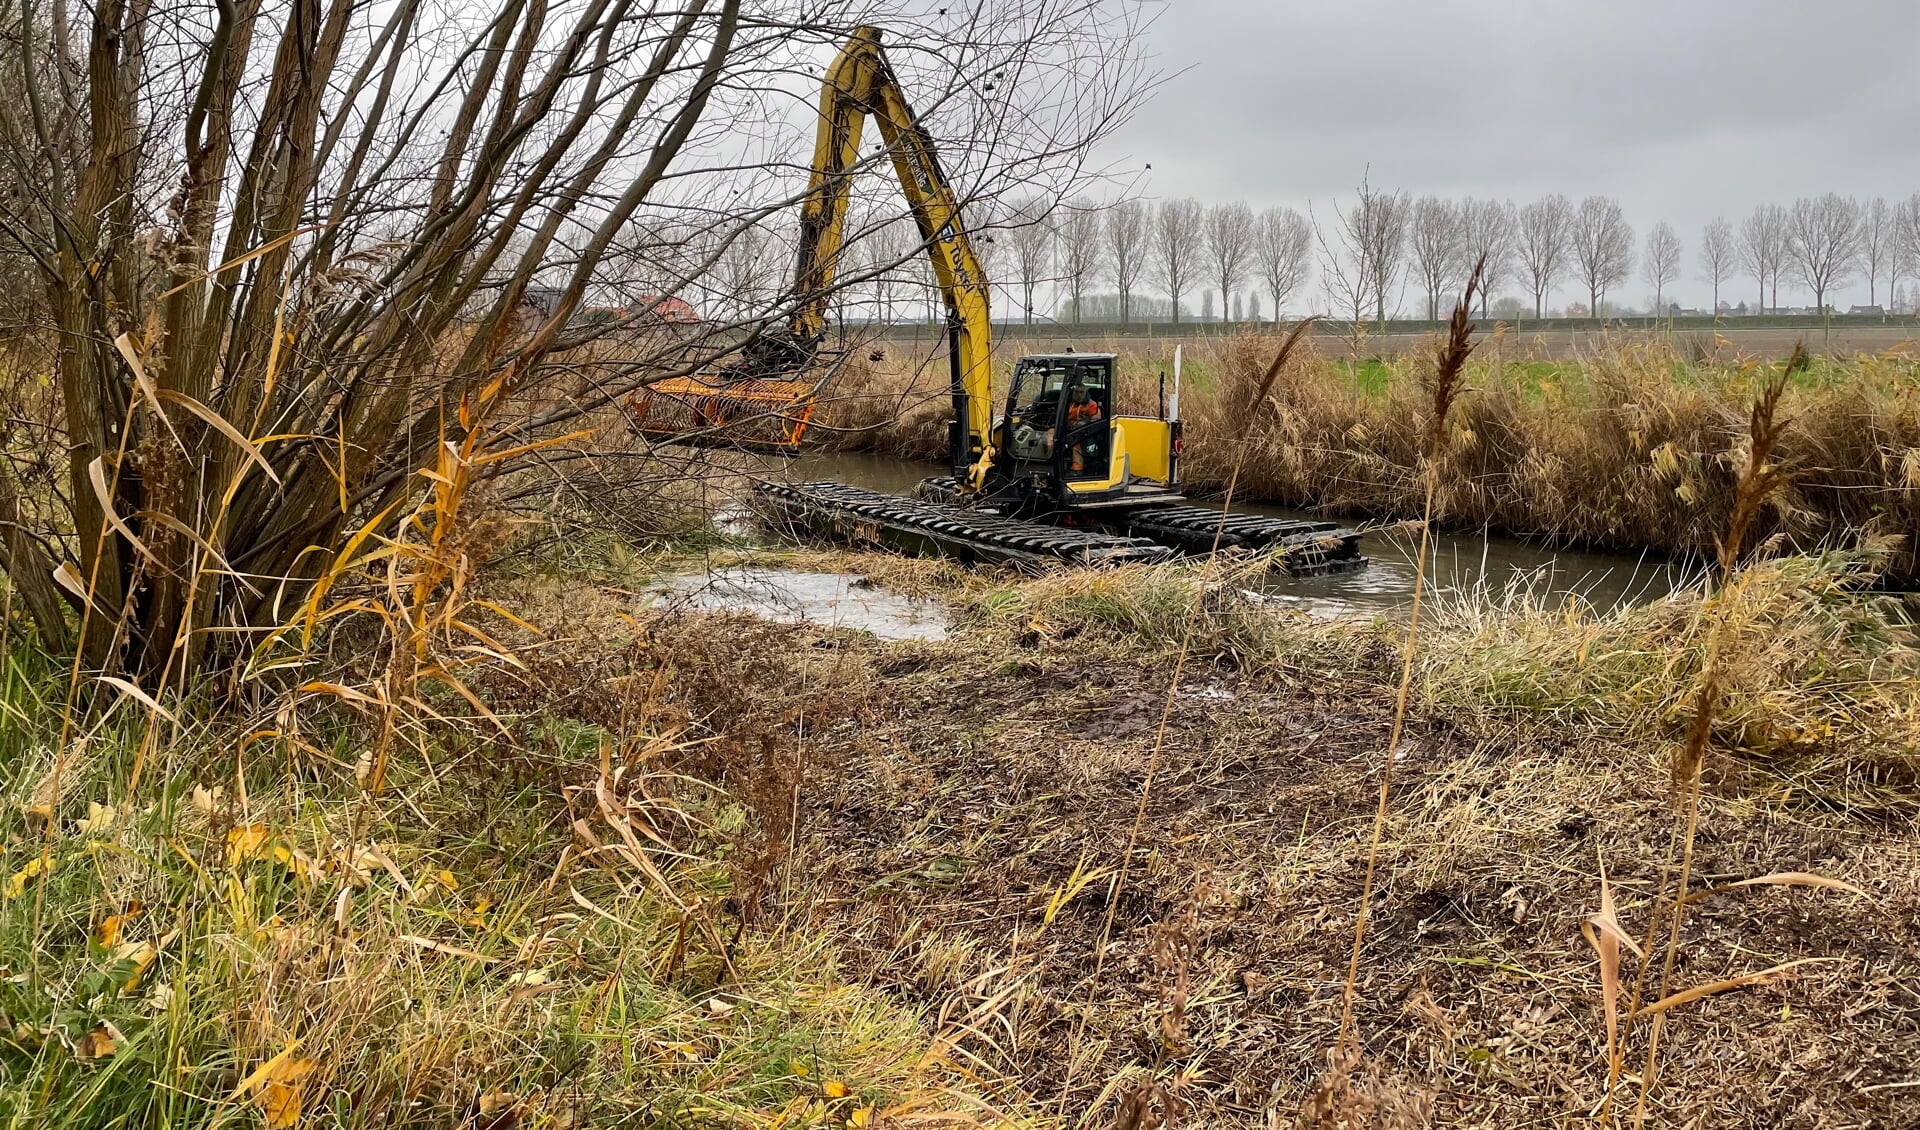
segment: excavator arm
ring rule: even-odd
[[[802,299],[789,325],[792,339],[811,348],[824,335],[830,291],[844,239],[852,176],[859,163],[859,146],[865,118],[872,117],[879,128],[945,298],[949,328],[950,388],[955,416],[950,439],[954,478],[978,490],[991,463],[991,324],[987,284],[962,223],[958,201],[941,170],[932,142],[908,103],[882,49],[878,28],[858,27],[827,72],[820,101],[820,120],[808,194],[803,201],[794,292]]]

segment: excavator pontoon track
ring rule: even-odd
[[[1330,522],[1304,521],[1246,514],[1226,514],[1197,505],[1151,506],[1117,517],[1103,528],[1057,525],[971,508],[951,501],[909,498],[828,481],[796,484],[761,484],[755,492],[797,526],[843,540],[876,542],[912,552],[930,551],[971,561],[1063,561],[1076,564],[1110,564],[1158,561],[1180,556],[1203,556],[1211,550],[1218,530],[1220,548],[1229,552],[1271,554],[1277,567],[1294,576],[1316,576],[1364,569],[1369,560],[1358,553],[1359,533]],[[939,479],[928,483],[938,495]]]
[[[1217,542],[1221,549],[1273,554],[1280,569],[1294,576],[1312,576],[1357,571],[1368,566],[1370,560],[1359,553],[1359,533],[1333,522],[1290,519],[1247,513],[1226,513],[1203,506],[1176,504],[1135,509],[1126,520],[1127,532],[1174,548],[1185,555],[1206,555]]]
[[[1223,517],[1220,509],[1175,502],[1140,505],[1121,512],[1084,511],[1107,532],[1145,538],[1184,556],[1206,556],[1217,546],[1221,551],[1271,554],[1278,569],[1293,576],[1314,576],[1359,571],[1371,564],[1359,551],[1360,533],[1330,521],[1292,519],[1231,511]],[[956,503],[960,495],[954,478],[940,476],[922,481],[915,497],[945,504]]]
[[[1081,528],[1054,526],[941,503],[923,501],[828,481],[793,484],[760,484],[755,492],[790,521],[813,532],[856,542],[876,542],[912,552],[932,551],[966,560],[992,563],[1062,561],[1075,564],[1112,564],[1160,561],[1175,555],[1173,550],[1146,539]]]

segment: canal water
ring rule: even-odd
[[[1494,534],[1449,532],[1435,534],[1430,552],[1426,601],[1526,600],[1556,609],[1574,600],[1598,611],[1656,599],[1698,579],[1698,570],[1656,556],[1574,550]],[[1417,532],[1405,526],[1361,527],[1364,532],[1361,549],[1373,563],[1357,573],[1311,578],[1272,577],[1262,585],[1263,596],[1320,614],[1395,614],[1409,605],[1414,587]],[[862,453],[811,453],[790,459],[761,461],[751,472],[755,477],[795,482],[828,479],[876,490],[907,494],[924,478],[944,472],[934,465]],[[1236,503],[1233,509],[1291,518],[1318,519],[1323,517],[1255,503]]]

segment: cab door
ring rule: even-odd
[[[1022,358],[1017,364],[1009,391],[1006,412],[999,426],[996,447],[1005,454],[1009,476],[1018,479],[1056,475],[1055,445],[1064,393],[1073,373],[1074,363],[1060,358]]]
[[[1058,480],[1064,483],[1105,481],[1111,478],[1112,432],[1112,361],[1105,359],[1075,362],[1061,394],[1054,456]],[[1081,391],[1087,395],[1082,401],[1077,394]]]

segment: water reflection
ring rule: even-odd
[[[1434,603],[1530,601],[1536,605],[1559,608],[1572,599],[1597,612],[1658,599],[1695,580],[1697,570],[1653,554],[1618,554],[1561,548],[1493,534],[1435,533],[1430,546],[1426,601]],[[1295,601],[1314,611],[1336,613],[1394,613],[1409,606],[1416,574],[1418,530],[1404,525],[1367,531],[1360,550],[1373,561],[1366,571],[1342,576],[1302,578],[1274,577],[1265,587],[1270,595]],[[1255,503],[1235,508],[1284,517],[1304,518],[1313,516]]]

